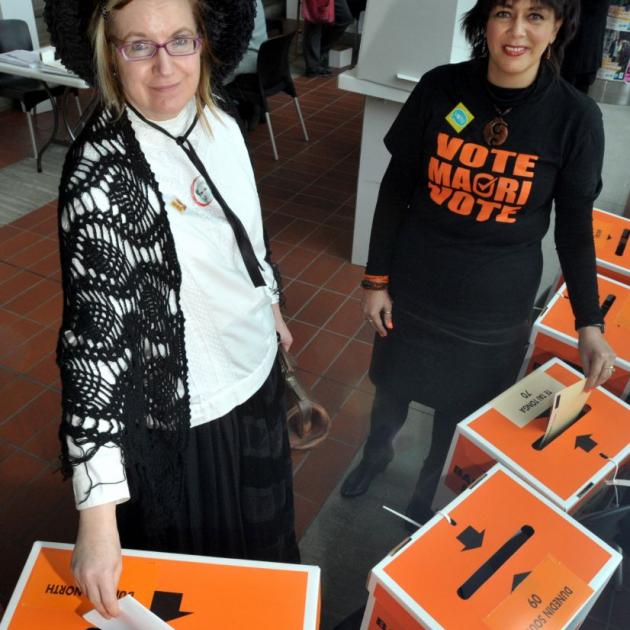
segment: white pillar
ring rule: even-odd
[[[367,259],[369,238],[374,211],[382,178],[390,157],[383,143],[383,137],[395,119],[415,82],[427,71],[438,65],[466,60],[470,55],[468,45],[460,28],[461,16],[475,4],[474,0],[368,0],[358,65],[354,69],[339,76],[339,87],[366,95],[364,114],[353,240],[352,262],[363,266]]]
[[[39,40],[33,8],[31,0],[0,0],[0,19],[19,19],[25,21],[29,28],[34,49],[39,49]]]
[[[297,10],[298,0],[286,0],[286,4],[285,8],[286,18],[289,19],[297,19]]]

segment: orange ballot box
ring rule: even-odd
[[[609,278],[622,282],[630,286],[630,219],[598,209],[593,210],[593,226],[597,271]]]
[[[311,566],[238,560],[208,557],[123,550],[123,570],[119,585],[119,596],[130,594],[169,625],[176,629],[285,630],[316,630],[318,626],[320,568]],[[41,542],[35,542],[0,625],[0,630],[86,630],[92,626],[80,616],[94,608],[76,587],[70,569],[71,545]]]
[[[612,479],[618,470],[630,457],[630,405],[601,388],[592,389],[586,403],[581,400],[583,376],[578,372],[555,357],[458,424],[445,464],[433,504],[433,509],[442,508],[496,462],[504,465],[566,512],[573,513],[599,490],[607,479]],[[560,404],[553,402],[557,394],[560,403],[565,399],[565,388],[572,386],[579,406],[556,437],[550,436],[543,442],[550,419],[554,420]]]
[[[621,561],[619,554],[501,465],[496,465],[474,485],[434,517],[372,570],[368,584],[370,595],[361,630],[408,630],[423,629],[472,630],[577,629]]]
[[[598,209],[593,209],[593,231],[597,273],[630,286],[630,219]],[[552,284],[550,291],[550,297],[558,291],[563,281],[562,275],[560,272]]]
[[[578,366],[580,362],[578,351],[578,336],[574,326],[574,319],[565,284],[550,301],[534,323],[528,351],[521,371],[521,375],[540,365],[554,355]],[[617,395],[627,398],[630,388],[630,286],[618,282],[598,275],[597,279],[599,292],[605,324],[605,336],[617,355],[615,363],[615,372],[604,386]]]

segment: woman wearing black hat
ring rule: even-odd
[[[377,332],[370,372],[376,388],[370,431],[359,466],[351,472],[340,489],[343,497],[361,496],[394,456],[392,440],[406,419],[410,400],[435,408],[431,444],[407,513],[421,523],[433,515],[430,507],[456,423],[514,383],[525,352],[530,317],[542,270],[541,241],[549,226],[553,202],[555,206],[555,242],[574,311],[580,354],[589,389],[611,377],[615,355],[603,336],[603,317],[598,301],[592,226],[592,205],[600,191],[604,143],[602,117],[596,104],[557,76],[564,50],[578,22],[579,0],[478,0],[462,22],[473,53],[471,61],[438,67],[423,75],[384,140],[392,158],[382,183],[373,223],[364,285],[364,315]]]
[[[278,338],[287,349],[293,341],[278,308],[278,287],[265,247],[259,201],[250,162],[237,124],[215,104],[211,89],[231,71],[246,48],[253,21],[253,3],[249,0],[103,0],[99,2],[48,0],[45,16],[62,62],[98,87],[102,103],[68,153],[61,181],[59,205],[64,311],[57,354],[63,385],[62,457],[65,473],[72,476],[80,522],[72,565],[78,583],[99,611],[107,616],[117,614],[116,587],[121,568],[120,546],[176,552],[282,561],[300,561],[294,531],[291,460],[286,432],[282,380],[276,358]]]

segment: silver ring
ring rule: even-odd
[[[610,372],[612,375],[615,371],[615,367],[613,366],[608,366],[604,368],[605,370],[610,371]]]
[[[384,311],[384,315],[391,315],[392,313],[392,311]]]

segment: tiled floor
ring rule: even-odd
[[[334,79],[298,79],[298,89],[311,141],[304,142],[290,98],[282,96],[273,98],[272,115],[281,160],[273,160],[266,127],[262,124],[249,138],[266,223],[275,259],[280,265],[286,288],[286,313],[295,338],[293,351],[297,358],[302,381],[335,418],[331,437],[313,453],[295,455],[295,481],[298,533],[302,534],[338,481],[363,439],[372,390],[365,377],[370,353],[370,336],[361,319],[356,290],[361,269],[349,264],[362,114],[362,98],[337,90]],[[33,539],[73,541],[76,517],[69,484],[62,484],[57,473],[57,429],[60,405],[59,384],[54,354],[61,305],[56,232],[56,202],[34,210],[17,221],[0,228],[0,382],[2,405],[0,426],[0,555],[3,559],[0,575],[0,604],[7,601]],[[30,155],[30,144],[23,115],[13,112],[0,113],[0,125],[7,140],[0,149],[0,169]],[[41,128],[47,127],[46,115],[40,117]]]
[[[309,454],[294,454],[295,488],[298,534],[302,535],[338,483],[364,438],[374,390],[366,377],[372,335],[360,316],[357,284],[363,270],[349,263],[362,117],[362,98],[336,89],[335,79],[299,79],[297,85],[311,140],[305,144],[292,104],[284,97],[273,98],[272,115],[281,160],[274,162],[265,125],[250,134],[250,145],[267,227],[274,254],[285,280],[286,314],[295,339],[293,349],[298,361],[301,380],[329,411],[334,421],[329,439]],[[0,229],[0,562],[0,607],[7,602],[33,540],[74,541],[76,519],[70,485],[61,483],[57,468],[57,428],[60,410],[59,381],[53,358],[60,313],[60,291],[56,236],[56,202],[52,202]],[[0,169],[30,155],[30,144],[23,116],[15,112],[0,113]],[[613,629],[630,628],[627,615],[629,598],[627,591],[617,594],[610,615]],[[609,593],[601,599],[585,628],[600,630],[608,615]],[[40,126],[47,126],[47,116],[41,117]]]

